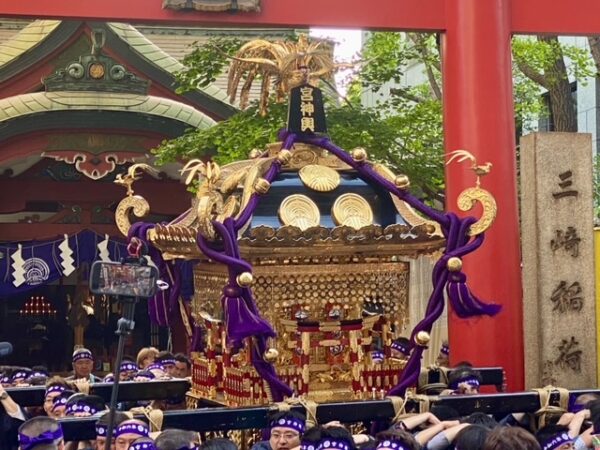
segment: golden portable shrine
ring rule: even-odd
[[[213,162],[191,161],[183,169],[188,184],[198,183],[190,209],[169,224],[129,224],[130,211],[140,218],[149,211],[149,204],[131,189],[140,171],[150,168],[137,163],[117,181],[127,187],[127,196],[117,207],[117,225],[124,234],[144,240],[155,252],[150,255],[177,290],[173,260],[195,260],[193,314],[195,325],[201,328],[205,339],[201,351],[194,355],[191,397],[212,399],[231,406],[264,404],[297,394],[318,402],[382,397],[414,383],[432,326],[443,310],[444,287],[458,315],[496,314],[498,307],[480,301],[466,288],[466,277],[461,271],[461,257],[476,249],[483,241],[482,232],[491,225],[496,211],[492,196],[477,184],[459,197],[459,205],[466,211],[481,201],[484,212],[480,220],[437,212],[410,195],[408,177],[395,174],[382,164],[369,161],[367,151],[359,147],[347,153],[325,137],[323,108],[319,93],[308,73],[323,73],[324,63],[311,55],[303,40],[295,77],[279,77],[290,82],[290,117],[287,130],[280,132],[281,141],[251,152],[251,158],[220,167]],[[434,270],[434,288],[425,317],[412,331],[410,360],[392,358],[392,343],[407,327],[410,258],[444,250]],[[464,151],[455,156],[471,160],[477,176],[486,172]],[[257,47],[245,44],[246,55],[256,56]],[[251,66],[240,67],[243,55],[237,59],[238,73]],[[372,352],[383,352],[384,358],[372,358]]]

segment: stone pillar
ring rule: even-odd
[[[594,387],[597,380],[594,257],[592,182],[592,143],[590,134],[564,133],[535,133],[522,138],[520,150],[521,160],[521,197],[524,310],[525,374],[527,389],[550,384],[571,389]]]

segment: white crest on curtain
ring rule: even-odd
[[[105,234],[105,239],[98,244],[97,246],[99,259],[104,262],[111,262],[108,247],[109,242],[109,238],[108,234]]]
[[[65,233],[63,242],[59,245],[61,261],[61,265],[63,269],[63,274],[66,276],[70,275],[75,270],[75,266],[73,264],[75,260],[72,258],[73,252],[69,246],[68,235]]]
[[[14,279],[13,283],[15,287],[19,287],[21,285],[25,282],[25,276],[24,261],[22,257],[22,245],[18,243],[18,247],[15,252],[11,255],[11,259],[13,262],[11,266],[13,269],[13,275]]]

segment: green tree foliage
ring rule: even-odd
[[[428,200],[442,200],[444,168],[441,96],[440,50],[436,36],[428,34],[376,32],[371,34],[362,51],[361,63],[355,71],[345,100],[329,99],[326,104],[330,136],[335,143],[348,150],[360,146],[368,150],[371,159],[387,163],[398,173],[407,174],[421,195]],[[209,129],[203,130],[191,130],[179,138],[163,142],[155,151],[159,163],[209,156],[221,164],[246,158],[251,149],[260,148],[276,140],[278,130],[285,126],[287,105],[270,103],[268,117],[261,117],[256,104]],[[570,76],[581,79],[594,73],[594,66],[588,54],[578,47],[561,45],[554,39],[515,38],[513,44],[514,53],[515,111],[518,127],[525,121],[534,120],[547,113],[540,96],[542,91],[562,82]],[[230,39],[213,39],[206,45],[197,47],[183,62],[189,68],[179,74],[180,91],[189,90],[211,84],[225,69],[229,60],[227,55],[232,55],[241,43]],[[422,63],[424,83],[409,87],[402,85],[402,77],[407,66]],[[558,58],[568,58],[570,62],[562,75],[556,68]],[[364,106],[360,100],[371,97],[370,107]]]

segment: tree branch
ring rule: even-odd
[[[404,88],[390,88],[390,94],[393,95],[401,97],[408,100],[413,101],[416,103],[421,103],[425,101],[426,99],[424,98],[409,92],[409,91]]]
[[[423,40],[423,35],[416,33],[406,33],[414,44],[415,47],[421,55],[423,64],[425,65],[426,73],[432,92],[437,100],[442,100],[442,94],[441,89],[433,71],[432,66],[436,68],[439,72],[441,69],[438,59],[434,62],[432,61],[427,47]]]
[[[600,74],[600,36],[589,36],[588,41],[593,59],[595,63],[597,72],[599,72]]]
[[[526,76],[536,83],[537,83],[546,89],[550,91],[551,84],[547,78],[542,74],[538,72],[528,64],[526,62],[517,59],[516,61],[518,69]]]

